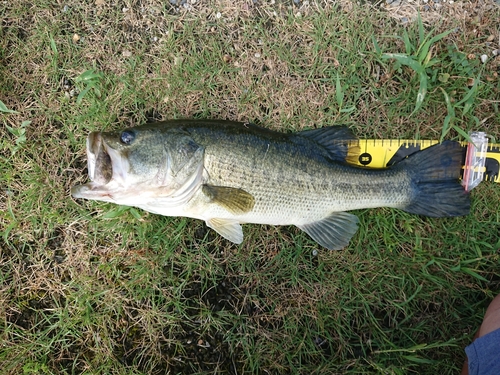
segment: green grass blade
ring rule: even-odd
[[[404,358],[410,361],[421,364],[434,364],[436,361],[420,357],[421,356],[409,356],[405,355]]]
[[[441,90],[443,94],[445,102],[447,106],[447,111],[448,113],[444,120],[440,139],[440,142],[443,142],[444,139],[449,132],[453,123],[453,121],[455,118],[455,111],[450,99],[449,96],[444,89],[440,87]]]
[[[440,142],[444,142],[443,141],[449,132],[451,128],[453,116],[452,117],[449,113],[445,118],[443,122],[442,132],[441,133]]]
[[[344,99],[344,95],[342,87],[340,83],[340,79],[337,73],[336,80],[335,89],[335,93],[336,101],[340,109],[342,108]]]
[[[134,218],[138,220],[141,220],[142,219],[142,215],[140,214],[138,210],[132,207],[129,210],[129,211]]]
[[[472,141],[469,135],[469,134],[459,127],[453,124],[452,127],[455,131],[461,135],[465,140],[472,143]]]
[[[403,65],[406,65],[410,67],[416,72],[419,74],[425,74],[425,68],[417,61],[410,56],[404,54],[392,53],[384,53],[386,54],[382,54],[382,58],[387,59],[394,59],[396,60]]]
[[[80,74],[77,78],[76,76],[75,82],[79,83],[80,82],[92,81],[98,79],[102,78],[102,74],[100,73],[96,73],[94,69],[90,69]]]
[[[371,36],[374,48],[377,55],[377,56],[381,56],[382,52],[374,35]]]
[[[117,207],[108,211],[102,215],[102,218],[107,219],[113,219],[123,215],[130,207],[124,206],[117,206]]]
[[[451,29],[453,30],[448,30],[435,36],[426,42],[421,46],[417,52],[417,56],[419,57],[417,59],[422,65],[428,56],[430,47],[437,42],[451,33],[455,31],[455,29]]]
[[[424,73],[420,73],[420,83],[416,101],[415,109],[413,110],[412,114],[417,112],[421,107],[423,103],[426,96],[427,90],[427,85],[428,79],[426,74]]]
[[[450,98],[446,91],[442,88],[440,86],[440,90],[442,91],[445,101],[447,108],[447,113],[454,117],[455,115],[454,107],[451,102]]]
[[[425,31],[421,16],[420,12],[418,12],[417,21],[418,29],[419,41],[419,45],[421,45],[424,43],[425,37]]]
[[[5,113],[13,113],[15,114],[20,113],[14,110],[8,109],[4,103],[0,100],[0,112]]]
[[[49,41],[51,49],[53,52],[56,57],[58,54],[58,50],[54,39],[52,35],[49,35]]]
[[[382,55],[382,58],[392,58],[404,65],[411,67],[419,76],[419,89],[417,95],[415,107],[412,114],[416,113],[421,107],[424,101],[427,92],[428,80],[427,75],[423,66],[417,61],[410,56],[403,54],[387,53]]]
[[[478,77],[474,79],[474,83],[472,87],[470,88],[465,96],[460,101],[456,103],[456,106],[459,106],[468,101],[473,100],[474,100],[474,97],[477,93],[478,87],[480,83],[480,76],[478,76]],[[466,111],[464,114],[467,113]]]
[[[407,55],[411,55],[413,51],[413,46],[410,41],[409,36],[407,31],[405,30],[403,34],[403,39],[405,47],[405,51]]]
[[[350,106],[352,107],[343,108],[339,111],[342,113],[350,113],[356,110],[356,106]]]
[[[93,86],[89,85],[82,90],[81,90],[77,98],[76,103],[80,105],[86,95],[90,90]]]
[[[489,280],[480,275],[474,270],[467,267],[463,267],[462,266],[461,271],[477,279],[478,280],[485,282],[489,282],[487,281]]]

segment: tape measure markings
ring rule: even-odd
[[[384,168],[394,164],[414,153],[439,143],[437,140],[407,140],[385,139],[377,139],[365,140],[361,139],[348,142],[348,148],[357,148],[361,151],[356,163],[357,165],[372,168]],[[500,144],[490,144],[487,148],[484,181],[492,181],[500,183]],[[464,163],[467,147],[467,142],[461,142],[464,154]]]

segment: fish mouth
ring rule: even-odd
[[[122,156],[120,152],[108,145],[101,132],[91,132],[87,138],[86,142],[87,158],[88,176],[91,182],[83,185],[76,186],[71,189],[71,194],[76,198],[101,199],[106,196],[111,196],[110,193],[118,189],[122,188],[125,183],[128,169],[128,160]]]
[[[97,185],[105,185],[110,182],[113,176],[113,162],[103,139],[100,133],[96,132],[91,132],[87,139],[87,157],[88,175],[89,179]]]

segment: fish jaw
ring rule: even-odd
[[[111,186],[117,184],[110,184],[102,185],[96,182],[92,181],[88,183],[83,185],[78,185],[71,188],[71,195],[75,198],[80,198],[85,199],[102,201],[115,203],[120,204],[119,199],[115,199],[114,195],[119,192],[119,186]]]
[[[119,151],[114,149],[106,144],[105,140],[100,132],[91,132],[87,138],[86,144],[88,176],[91,181],[87,184],[74,186],[71,190],[71,193],[74,198],[82,198],[116,203],[120,202],[113,197],[120,192],[128,190],[127,195],[131,195],[137,193],[133,187],[127,185],[127,173],[129,169],[129,165],[128,161]]]

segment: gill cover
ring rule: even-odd
[[[134,205],[154,213],[171,216],[172,212],[186,204],[202,184],[204,165],[204,148],[196,143],[192,138],[187,135],[183,135],[174,133],[163,139],[162,145],[163,151],[162,153],[163,157],[153,181],[148,182],[152,185],[157,186],[157,188],[149,188],[150,193],[150,199],[143,200],[142,202],[135,202]],[[130,155],[131,168],[139,168],[142,164],[138,155]],[[142,189],[148,190],[147,184]]]
[[[166,174],[160,168],[158,177],[161,181],[162,175],[166,176],[163,180],[163,186],[168,186],[178,191],[181,187],[188,185],[194,181],[201,181],[203,169],[204,148],[196,143],[190,136],[179,136],[174,142],[176,146],[170,147],[166,146],[166,151],[167,157],[164,165]]]

